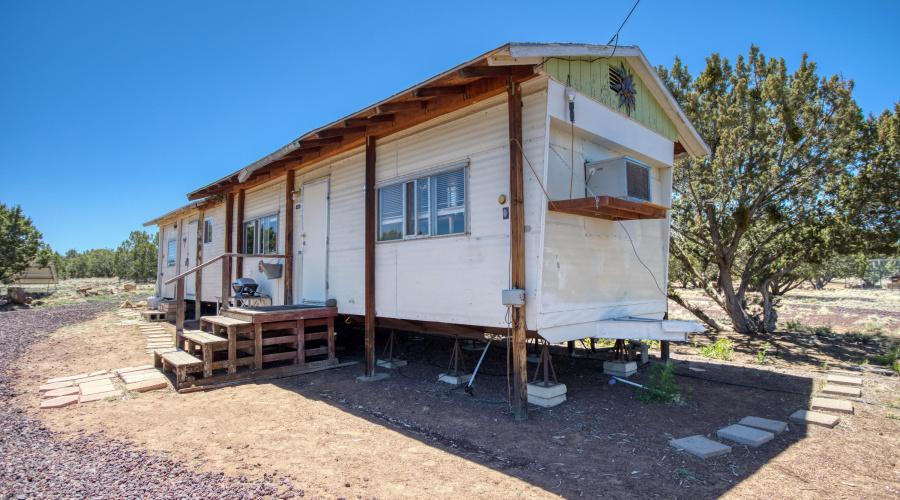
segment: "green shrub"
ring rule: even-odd
[[[645,404],[654,403],[667,403],[672,401],[683,402],[687,400],[691,391],[690,388],[683,392],[681,387],[674,381],[673,369],[673,365],[669,363],[654,363],[650,368],[650,374],[647,381],[644,385],[645,389],[640,392],[638,396],[639,400]]]
[[[767,353],[770,348],[773,347],[769,342],[764,342],[760,347],[757,353],[757,357],[756,362],[759,364],[764,364],[768,362],[769,357]]]
[[[719,339],[713,344],[700,348],[701,355],[714,359],[726,360],[730,360],[734,350],[734,343],[726,339]]]

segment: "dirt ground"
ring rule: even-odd
[[[809,395],[820,387],[825,374],[820,368],[859,368],[861,358],[884,353],[897,330],[868,338],[785,332],[750,340],[731,334],[737,348],[731,361],[709,360],[690,344],[673,345],[678,383],[692,392],[688,403],[644,405],[637,400],[638,389],[621,383],[612,386],[600,369],[610,353],[577,349],[578,357],[568,357],[564,346],[554,347],[554,364],[559,381],[568,385],[568,402],[549,410],[531,406],[527,422],[516,422],[507,403],[506,346],[491,345],[471,395],[435,380],[449,362],[452,340],[401,333],[403,357],[411,363],[380,382],[360,383],[361,365],[180,395],[170,389],[50,411],[38,411],[37,386],[47,378],[149,363],[142,336],[135,327],[115,324],[121,319],[109,314],[92,321],[56,331],[49,339],[32,345],[16,366],[20,395],[13,402],[56,431],[71,435],[98,433],[188,462],[200,470],[222,471],[227,474],[287,478],[312,498],[649,498],[896,498],[900,491],[900,409],[862,403],[834,429],[790,425],[789,430],[757,449],[735,444],[733,454],[702,460],[669,447],[669,439],[701,434],[715,438],[715,431],[750,415],[783,420],[796,410],[808,408]],[[864,372],[863,400],[900,407],[900,376]],[[338,335],[340,361],[363,361],[362,335],[349,330]],[[766,340],[776,348],[763,364],[757,364],[758,347]],[[877,303],[880,314],[890,316],[900,311],[896,304]],[[473,368],[481,352],[466,351],[466,363]],[[695,336],[698,347],[713,342],[713,336]],[[628,380],[646,382],[646,366]],[[870,315],[860,311],[846,321],[854,324]],[[379,353],[388,336],[379,334]]]

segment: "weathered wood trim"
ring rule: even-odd
[[[201,265],[203,260],[202,252],[204,235],[203,235],[205,223],[204,220],[205,210],[201,209],[199,214],[195,255],[195,267]],[[198,319],[201,315],[202,287],[202,271],[198,268],[195,274],[195,315],[194,319]]]
[[[234,252],[235,248],[232,248],[234,199],[234,193],[227,193],[225,207],[225,237],[223,251],[224,253]],[[231,259],[222,259],[222,272],[221,295],[223,304],[227,304],[227,298],[230,294],[231,288]]]
[[[237,193],[237,205],[236,228],[236,253],[244,253],[244,232],[243,228],[244,222],[244,205],[246,194],[245,189],[239,189]],[[234,273],[235,279],[243,277],[243,260],[240,256],[235,259],[235,268]]]
[[[284,261],[284,271],[283,278],[284,291],[283,296],[285,305],[290,305],[294,304],[293,291],[293,257],[294,211],[295,203],[293,199],[293,193],[295,185],[295,173],[292,171],[288,171],[285,182],[285,217],[284,252],[285,256]]]
[[[591,197],[567,200],[548,201],[548,207],[549,211],[609,220],[627,220],[666,219],[669,208],[650,203],[638,203],[623,199],[607,196],[600,196],[596,198]]]
[[[509,119],[510,185],[510,237],[511,281],[514,288],[525,290],[524,188],[522,138],[522,99],[520,85],[510,80],[507,88]],[[527,378],[525,306],[517,308],[512,308],[513,336],[511,344],[513,363],[514,409],[516,420],[527,420]]]
[[[376,210],[375,203],[376,138],[370,136],[366,138],[365,161],[365,376],[370,377],[375,376],[375,317],[376,313],[375,304],[375,268]]]

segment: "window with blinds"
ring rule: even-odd
[[[379,190],[379,222],[378,241],[385,241],[457,234],[465,233],[467,228],[466,169],[462,168],[385,187]]]
[[[277,254],[277,235],[278,223],[277,215],[273,215],[246,222],[244,225],[244,253],[251,254]]]

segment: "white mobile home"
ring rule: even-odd
[[[159,297],[175,297],[174,287],[162,283],[224,252],[280,257],[237,259],[228,278],[252,277],[274,304],[323,304],[333,298],[340,314],[376,326],[477,336],[486,332],[506,334],[509,328],[554,342],[592,337],[685,340],[691,325],[665,321],[670,204],[673,162],[677,157],[708,154],[705,144],[638,48],[564,44],[508,44],[342,119],[305,134],[261,160],[188,194],[193,203],[144,224],[160,226]],[[222,261],[186,280],[186,298],[210,306],[224,293]],[[525,305],[513,308],[512,326],[503,290],[523,289]],[[259,262],[283,265],[280,278],[268,279]]]

